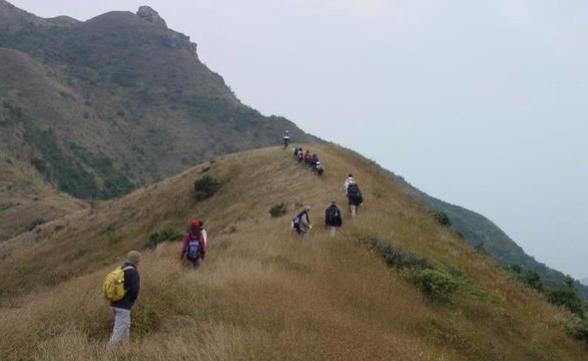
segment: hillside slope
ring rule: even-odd
[[[131,194],[122,199],[102,204],[93,214],[81,211],[42,226],[39,232],[23,234],[13,248],[0,248],[0,354],[3,360],[73,360],[83,355],[85,360],[110,360],[104,348],[112,319],[98,292],[105,273],[117,264],[126,250],[143,247],[152,234],[169,228],[181,231],[194,213],[206,221],[210,237],[209,255],[197,273],[180,266],[178,243],[165,243],[145,254],[141,266],[143,289],[135,312],[133,342],[116,356],[118,360],[411,360],[585,360],[584,346],[565,335],[559,321],[567,316],[514,282],[490,260],[477,254],[455,234],[438,223],[422,206],[375,166],[346,151],[330,146],[314,146],[327,170],[325,178],[319,178],[291,159],[289,152],[271,148],[227,156]],[[410,263],[418,259],[460,282],[459,288],[448,301],[430,297],[409,280],[416,269],[388,268],[376,251],[361,243],[366,239],[393,246]],[[344,204],[341,184],[349,170],[357,176],[367,201],[358,219],[346,217],[343,230],[336,239],[329,239],[321,226],[323,210],[332,198]],[[311,204],[314,229],[305,238],[296,237],[289,228],[290,219],[299,209],[294,205]],[[201,202],[194,201],[193,182],[206,173],[222,182],[222,187],[212,198]],[[282,201],[290,205],[287,216],[271,219],[268,209]]]

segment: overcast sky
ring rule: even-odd
[[[278,114],[291,118],[307,131],[354,149],[375,160],[433,196],[481,212],[503,228],[524,249],[539,260],[579,278],[588,276],[588,93],[588,2],[584,0],[269,0],[206,0],[190,1],[168,0],[105,0],[93,2],[74,0],[12,0],[13,4],[44,17],[66,14],[84,20],[110,10],[135,10],[141,5],[149,5],[159,11],[171,28],[187,34],[199,45],[199,57],[211,68],[220,73],[243,101],[266,114]]]

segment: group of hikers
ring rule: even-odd
[[[105,297],[110,303],[110,307],[114,315],[114,324],[112,334],[109,343],[109,348],[115,348],[128,340],[131,326],[131,310],[138,297],[140,288],[140,276],[137,268],[140,262],[141,256],[138,251],[130,251],[123,265],[108,274],[103,286],[103,293]],[[194,269],[197,269],[206,256],[206,250],[208,239],[207,233],[204,227],[204,222],[197,219],[193,219],[183,240],[181,247],[180,260],[184,261]]]
[[[141,254],[137,251],[130,251],[127,255],[126,260],[121,266],[108,274],[103,286],[103,293],[106,299],[110,302],[110,306],[114,314],[114,324],[112,334],[109,343],[109,348],[114,348],[128,340],[131,326],[131,310],[138,297],[140,288],[140,276],[137,268],[141,259]],[[208,239],[204,226],[204,222],[198,219],[193,219],[181,245],[180,259],[195,270],[205,258]],[[351,173],[345,181],[342,189],[345,193],[349,202],[349,210],[352,217],[357,216],[359,207],[363,204],[363,197]],[[325,226],[329,231],[330,237],[335,237],[338,229],[343,226],[343,218],[337,202],[333,200],[325,211]],[[305,206],[302,210],[292,221],[292,228],[301,236],[305,235],[312,227],[310,219],[310,206]],[[323,171],[317,155],[296,147],[293,154],[298,161],[306,163],[313,171],[322,176]],[[289,143],[289,134],[287,130],[284,134],[284,148],[286,149]]]
[[[311,154],[310,150],[304,151],[303,148],[295,147],[294,146],[292,154],[294,158],[300,163],[306,164],[312,172],[320,176],[324,175],[324,169],[319,159],[317,154],[313,153]]]
[[[352,217],[357,216],[359,208],[363,203],[363,197],[358,185],[351,173],[347,178],[342,189],[344,190],[348,199],[349,205],[349,210]],[[333,200],[325,211],[325,227],[329,229],[330,236],[335,238],[338,229],[343,225],[343,221],[342,214],[335,200]],[[310,220],[310,206],[305,206],[302,210],[292,221],[291,226],[297,233],[299,235],[303,236],[312,228],[312,224]]]

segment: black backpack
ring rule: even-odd
[[[353,183],[348,186],[348,190],[347,192],[349,200],[355,205],[359,205],[359,204],[363,203],[363,197],[359,188],[357,184]]]
[[[301,217],[303,216],[304,212],[303,212],[299,214],[293,219],[291,224],[293,229],[299,229],[301,222]]]
[[[332,207],[334,208],[330,208],[328,214],[328,218],[327,220],[329,225],[335,225],[339,223],[340,213],[339,209]]]

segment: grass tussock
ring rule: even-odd
[[[585,360],[585,346],[566,334],[561,315],[568,315],[531,294],[484,257],[480,257],[448,228],[440,224],[378,170],[334,147],[320,147],[321,161],[329,165],[329,178],[319,180],[303,170],[278,148],[219,158],[210,174],[228,181],[212,200],[196,204],[193,195],[193,182],[200,169],[194,169],[158,185],[138,191],[121,200],[101,206],[93,215],[78,215],[60,223],[66,226],[54,235],[49,226],[35,239],[22,239],[22,248],[14,248],[0,265],[0,288],[4,293],[0,294],[0,352],[3,361],[32,360],[92,360],[168,360],[443,360],[512,361]],[[207,219],[209,242],[208,256],[197,273],[179,263],[179,244],[166,242],[145,253],[140,268],[143,283],[140,298],[133,313],[132,342],[114,355],[105,350],[113,318],[99,291],[105,274],[121,262],[120,256],[130,249],[140,247],[150,235],[164,228],[181,229],[194,214]],[[351,219],[345,211],[345,226],[334,240],[320,226],[323,211],[333,198],[344,204],[340,182],[351,169],[364,190],[378,189],[387,201],[367,203],[357,218]],[[310,204],[314,228],[303,239],[293,234],[287,217],[274,219],[267,216],[268,206],[282,202]],[[450,295],[451,303],[432,302],[429,293]],[[423,287],[406,275],[418,271]],[[358,245],[357,238],[371,240],[372,248]],[[50,283],[50,272],[59,272],[59,281]],[[294,186],[291,181],[293,174],[301,179]],[[32,258],[38,260],[33,268],[27,266]]]

